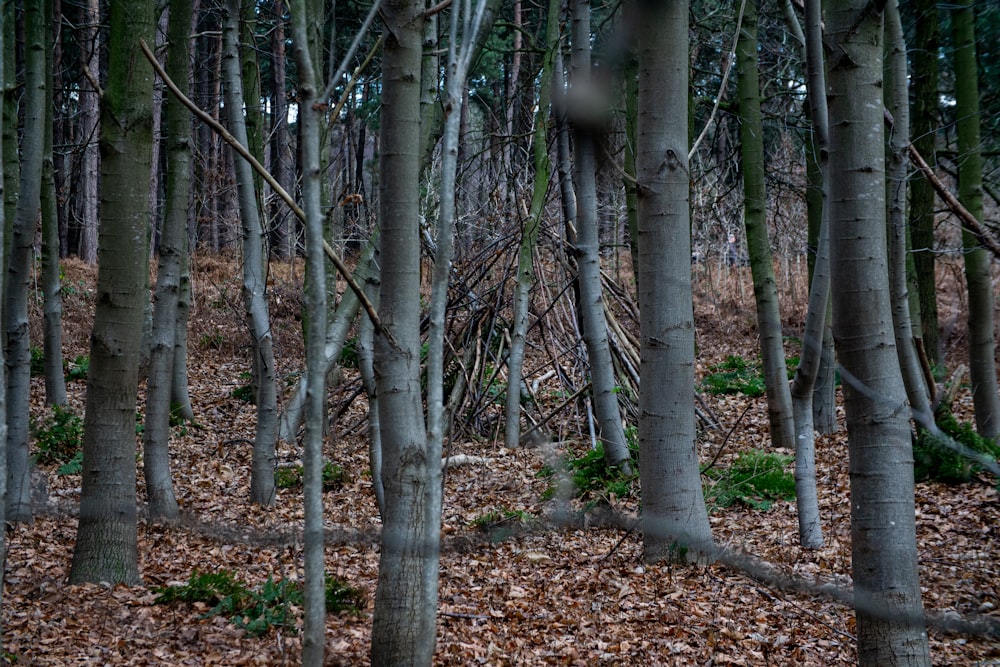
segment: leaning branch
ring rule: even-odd
[[[305,213],[291,196],[244,146],[239,142],[219,123],[199,107],[179,89],[163,69],[144,40],[139,39],[140,47],[154,70],[174,96],[196,116],[213,130],[253,167],[301,221],[305,222]],[[349,287],[357,296],[372,322],[376,333],[382,335],[387,334],[373,305],[361,287],[357,284],[349,270],[327,241],[323,240],[324,252],[347,283]]]

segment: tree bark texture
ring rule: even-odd
[[[695,441],[694,378],[694,331],[690,263],[690,234],[687,107],[688,75],[688,1],[680,1],[645,7],[638,28],[639,67],[636,171],[638,175],[638,231],[641,383],[639,401],[640,480],[642,489],[644,558],[648,561],[710,559],[714,546],[702,492]]]
[[[863,0],[838,0],[827,7],[826,25],[832,49],[827,68],[830,123],[830,207],[834,334],[841,366],[849,443],[852,560],[859,665],[930,665],[927,637],[923,624],[915,533],[913,465],[908,406],[893,337],[886,246],[882,44],[882,17]]]
[[[79,257],[88,264],[95,264],[98,254],[100,163],[99,135],[101,119],[100,94],[95,85],[99,80],[101,43],[100,18],[100,0],[86,0],[85,25],[81,40],[86,70],[90,74],[80,92],[81,138],[84,143],[81,169],[80,222]]]
[[[137,559],[136,462],[135,417],[143,308],[148,299],[149,173],[152,138],[152,70],[141,56],[138,40],[153,41],[153,2],[114,0],[110,3],[109,78],[102,100],[101,150],[102,154],[102,218],[95,317],[91,339],[83,452],[82,488],[79,523],[70,577],[72,583],[104,581],[132,585],[140,583]]]

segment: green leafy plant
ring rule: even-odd
[[[626,475],[619,466],[610,466],[606,463],[602,446],[599,443],[596,449],[589,449],[579,457],[567,459],[564,464],[572,479],[575,496],[593,501],[608,501],[612,498],[634,497],[638,495],[638,473]],[[634,471],[638,471],[638,446],[634,436],[635,432],[634,428],[625,430],[631,457],[631,466]],[[553,468],[545,466],[538,475],[552,478],[556,472]],[[550,486],[543,494],[542,499],[547,500],[555,496],[555,486]]]
[[[302,483],[302,469],[300,465],[293,467],[281,467],[275,469],[275,485],[279,488],[285,489],[299,487]]]
[[[754,509],[767,510],[771,508],[775,500],[789,500],[795,497],[795,478],[787,469],[794,459],[790,456],[756,450],[740,453],[727,470],[707,470],[706,476],[716,481],[711,486],[707,486],[705,491],[707,503],[714,508],[726,508],[738,502]]]
[[[914,465],[914,476],[919,481],[931,480],[951,484],[961,484],[969,481],[982,470],[981,466],[960,453],[951,441],[980,454],[990,457],[995,461],[1000,457],[1000,445],[979,435],[972,424],[959,421],[952,413],[949,405],[943,405],[938,408],[936,415],[936,422],[943,436],[933,434],[925,429],[921,429],[913,445]]]
[[[322,470],[322,487],[325,492],[339,488],[349,480],[349,475],[344,468],[326,460]],[[275,470],[275,483],[277,487],[286,489],[300,487],[303,483],[303,477],[304,471],[302,466],[281,467]]]
[[[503,507],[498,507],[487,511],[473,519],[471,523],[474,527],[490,535],[492,541],[501,541],[515,533],[521,528],[530,526],[537,520],[534,515],[524,510],[514,510]]]
[[[722,363],[709,366],[711,373],[703,378],[701,385],[706,392],[713,394],[734,394],[741,393],[751,397],[763,396],[766,390],[764,379],[760,371],[759,365],[752,365],[740,356],[730,355]]]
[[[43,349],[37,346],[30,346],[30,375],[33,377],[40,377],[44,375],[44,353]]]
[[[76,475],[82,473],[83,453],[82,448],[67,462],[61,465],[57,469],[57,474],[62,475]]]
[[[295,632],[298,610],[303,606],[303,591],[300,583],[284,579],[274,580],[271,576],[259,587],[252,589],[237,579],[231,571],[222,570],[212,573],[193,572],[186,584],[152,588],[156,594],[155,604],[186,603],[201,603],[212,606],[200,619],[224,614],[235,626],[242,628],[251,636],[262,636],[275,627],[283,627]],[[365,607],[366,598],[363,592],[327,574],[325,578],[325,600],[327,613],[349,612],[358,613]]]
[[[358,347],[358,339],[356,336],[348,339],[343,344],[340,357],[340,365],[345,368],[358,368],[359,363],[357,345]]]
[[[67,406],[53,405],[47,411],[45,415],[38,419],[31,419],[30,427],[36,446],[35,461],[40,464],[68,463],[81,451],[84,425],[83,419]]]
[[[64,376],[67,381],[86,380],[89,370],[89,364],[90,360],[89,355],[79,355],[71,361],[64,361]]]
[[[209,334],[207,333],[202,335],[199,339],[198,344],[201,349],[206,350],[210,349],[221,350],[225,343],[225,338],[221,332],[219,333]]]

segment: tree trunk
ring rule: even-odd
[[[738,76],[739,111],[744,188],[745,230],[754,289],[761,353],[767,398],[771,441],[773,447],[793,449],[795,445],[795,429],[785,360],[780,312],[767,228],[766,194],[763,130],[761,118],[759,77],[757,59],[757,0],[747,0],[736,52]]]
[[[982,437],[993,439],[1000,435],[1000,393],[998,389],[995,339],[994,334],[994,301],[990,255],[970,230],[963,228],[962,236],[965,272],[968,294],[969,368],[977,430]],[[954,49],[955,91],[958,144],[958,164],[959,200],[978,221],[983,222],[982,159],[980,140],[980,109],[974,21],[974,5],[972,0],[958,0],[952,15],[952,24]]]
[[[691,284],[688,149],[688,2],[680,0],[651,8],[639,18],[638,40],[639,66],[636,170],[638,177],[638,231],[641,383],[639,401],[640,480],[642,489],[644,558],[648,561],[711,559],[714,546],[702,491],[695,443],[694,374],[694,328]]]
[[[866,0],[837,0],[827,8],[825,23],[833,50],[827,70],[830,123],[830,207],[834,334],[844,379],[844,398],[849,440],[852,563],[860,665],[930,665],[927,638],[923,623],[915,533],[913,464],[907,402],[893,338],[886,252],[884,145],[882,91],[882,16],[868,9]]]
[[[257,418],[251,480],[251,501],[263,505],[271,505],[275,502],[274,462],[277,433],[277,394],[273,341],[266,297],[266,277],[264,271],[265,230],[262,225],[252,168],[244,159],[234,156],[234,161],[243,237],[243,295],[247,320],[252,339],[254,384],[256,388]],[[241,0],[227,0],[223,29],[223,74],[225,81],[225,98],[230,132],[241,145],[248,146],[247,128],[240,110],[244,108],[239,55],[239,16]]]
[[[6,379],[6,368],[4,346],[0,344],[0,526],[6,526],[6,513],[7,459],[6,454],[7,432],[6,405],[7,388]],[[6,261],[6,227],[5,212],[2,203],[5,197],[3,173],[3,160],[0,160],[0,294],[5,293]],[[7,42],[12,40],[12,26],[7,20],[7,10],[0,7],[0,92],[6,92],[7,82],[5,64],[6,55],[5,46]],[[6,530],[0,532],[0,571],[6,571],[6,559],[7,549]],[[3,154],[4,129],[3,124],[5,120],[4,115],[0,112],[0,155]],[[0,609],[4,606],[2,586],[0,588]],[[4,646],[2,632],[2,623],[0,623],[0,647]]]
[[[80,213],[80,232],[78,254],[83,261],[93,265],[97,260],[99,225],[99,185],[101,156],[99,148],[100,98],[96,85],[99,81],[101,44],[100,39],[100,0],[87,0],[84,16],[85,23],[81,37],[85,72],[89,74],[87,82],[80,90],[80,129],[83,151],[81,170]]]
[[[53,158],[53,130],[54,126],[53,97],[53,55],[51,30],[45,28],[45,91],[43,151],[41,175],[40,206],[42,225],[42,288],[44,297],[43,306],[43,336],[44,370],[46,405],[65,405],[67,398],[63,362],[62,294],[60,280],[60,248],[56,185]],[[45,2],[44,7],[43,27],[52,26],[52,3]]]
[[[7,410],[8,433],[7,448],[8,479],[7,516],[8,521],[30,521],[32,517],[30,490],[29,428],[30,382],[30,350],[28,303],[34,248],[33,244],[38,221],[43,156],[46,94],[44,9],[42,0],[31,0],[24,7],[25,43],[24,53],[25,69],[24,105],[25,113],[19,188],[9,260],[8,282],[5,295],[6,361],[8,365]]]
[[[383,86],[380,119],[379,201],[381,232],[381,256],[387,260],[382,269],[380,315],[384,329],[374,342],[383,457],[382,479],[385,488],[386,502],[372,633],[371,660],[373,665],[431,665],[436,638],[437,591],[440,539],[440,516],[432,510],[440,506],[441,480],[440,458],[428,449],[423,416],[420,375],[420,255],[419,228],[420,74],[424,3],[417,0],[390,0],[381,8],[387,36],[383,49]]]
[[[285,5],[284,0],[276,0],[274,4],[275,25],[271,37],[272,109],[271,170],[278,183],[287,191],[292,192],[289,148],[290,142],[287,119],[285,36],[283,13]],[[280,197],[274,197],[270,213],[272,219],[271,248],[276,257],[286,260],[295,256],[295,239],[294,232],[295,220]]]
[[[183,259],[187,252],[187,217],[190,181],[191,133],[192,124],[189,112],[175,97],[167,100],[165,138],[167,154],[165,208],[162,226],[154,301],[153,331],[147,387],[146,418],[143,443],[144,451],[143,463],[150,518],[155,519],[173,519],[179,514],[170,469],[169,447],[177,331],[178,306]],[[192,0],[171,0],[168,29],[167,73],[185,95],[189,93],[189,41]]]
[[[137,555],[136,464],[135,420],[140,344],[148,271],[149,204],[148,189],[150,175],[152,71],[148,64],[137,57],[139,40],[153,41],[153,2],[113,0],[110,4],[109,76],[103,99],[101,137],[103,198],[96,308],[92,334],[84,432],[82,486],[79,522],[70,578],[72,583],[105,581],[133,585],[140,583]]]
[[[939,93],[938,88],[938,63],[941,34],[937,0],[916,0],[912,9],[915,22],[911,75],[913,102],[911,110],[913,145],[931,166],[936,163],[936,138],[938,126]],[[938,333],[937,283],[935,273],[935,195],[933,187],[922,174],[916,172],[911,179],[909,221],[913,263],[919,304],[920,330],[926,355],[932,365],[939,365],[943,362]]]
[[[611,466],[618,466],[627,474],[631,474],[630,458],[616,391],[616,381],[607,332],[602,291],[598,223],[595,152],[595,133],[599,128],[581,121],[581,117],[600,118],[610,110],[603,108],[583,108],[582,100],[590,99],[590,107],[604,106],[609,102],[602,99],[591,76],[590,35],[590,0],[572,0],[571,99],[571,121],[573,128],[574,168],[577,208],[577,240],[576,247],[582,327],[589,360],[593,400],[606,463]]]

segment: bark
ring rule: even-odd
[[[253,171],[247,160],[235,157],[234,164],[242,229],[243,277],[243,296],[253,355],[252,369],[256,391],[257,420],[253,456],[250,501],[263,505],[271,505],[275,502],[274,464],[277,429],[277,397],[275,363],[266,292],[266,277],[264,271],[265,230],[262,225]],[[236,110],[244,109],[239,54],[239,16],[241,0],[227,0],[223,29],[223,70],[229,130],[239,144],[250,149],[244,115]]]
[[[440,537],[440,515],[433,512],[440,506],[441,480],[440,456],[428,447],[422,409],[419,330],[420,312],[419,174],[420,166],[420,74],[424,3],[416,0],[391,0],[383,5],[382,15],[386,30],[382,64],[383,84],[380,118],[379,217],[383,258],[380,313],[383,331],[375,340],[375,367],[380,414],[383,461],[382,475],[386,499],[372,633],[371,660],[373,665],[431,665],[435,645]]]
[[[911,412],[916,423],[933,428],[934,418],[930,403],[930,397],[914,341],[910,315],[910,301],[907,288],[907,234],[906,211],[909,134],[909,109],[906,50],[898,5],[894,0],[886,5],[884,26],[886,43],[885,84],[886,107],[894,118],[894,124],[886,146],[887,234],[889,250],[890,292],[895,342]]]
[[[368,400],[368,441],[370,468],[372,477],[373,492],[380,515],[384,523],[386,513],[385,487],[382,476],[382,466],[381,424],[377,386],[374,367],[374,327],[370,318],[363,316],[359,325],[357,350],[359,369]],[[372,303],[377,307],[379,302],[377,279],[366,285]]]
[[[64,405],[67,400],[63,361],[62,293],[60,281],[60,257],[59,222],[57,210],[57,196],[53,157],[53,131],[54,127],[53,96],[53,64],[52,31],[44,28],[52,25],[52,3],[45,2],[43,24],[45,51],[45,89],[43,147],[41,176],[40,207],[42,226],[42,265],[44,373],[46,405]]]
[[[577,241],[576,246],[582,327],[589,360],[593,400],[606,463],[612,466],[618,466],[627,474],[631,474],[630,458],[616,392],[616,381],[607,331],[602,293],[596,185],[596,127],[580,122],[579,115],[602,117],[607,108],[571,109],[574,152],[574,180],[576,187],[577,215]],[[575,0],[571,2],[573,45],[571,59],[571,100],[592,97],[594,106],[608,106],[596,89],[591,73],[590,38],[590,0]]]
[[[102,100],[101,129],[103,203],[95,318],[92,332],[84,432],[82,486],[79,523],[70,577],[72,583],[104,581],[132,585],[140,583],[137,556],[136,463],[135,420],[140,339],[147,293],[150,150],[151,145],[153,72],[140,56],[139,40],[153,41],[153,2],[115,0],[110,3],[109,78]]]
[[[7,406],[8,437],[7,442],[7,520],[12,521],[31,521],[29,438],[30,370],[30,345],[28,315],[28,302],[34,249],[33,244],[38,222],[44,141],[46,89],[45,58],[45,27],[42,0],[33,0],[24,6],[25,44],[24,128],[21,149],[20,182],[9,259],[8,280],[4,297],[4,313],[6,333],[6,361],[8,365]]]
[[[10,257],[19,186],[18,124],[18,101],[22,92],[16,84],[16,39],[14,38],[16,17],[16,7],[14,3],[9,3],[3,7],[4,21],[10,32],[10,37],[4,44],[4,76],[5,85],[3,92],[3,184],[6,195],[3,201],[5,244],[3,248],[7,263],[6,271],[10,271]],[[5,307],[0,307],[0,324],[6,331],[6,322]]]
[[[995,339],[994,334],[994,298],[989,253],[970,230],[963,227],[962,237],[965,274],[968,296],[969,367],[977,431],[985,438],[993,439],[1000,435],[1000,393],[998,389]],[[952,15],[952,23],[954,50],[955,92],[958,144],[958,180],[959,200],[978,222],[983,222],[982,160],[980,141],[980,113],[974,18],[974,3],[970,0],[958,0]]]
[[[852,564],[857,622],[858,660],[860,665],[930,665],[927,637],[923,622],[915,535],[913,463],[907,402],[893,338],[886,252],[885,185],[882,95],[882,16],[869,10],[866,0],[839,0],[829,5],[825,17],[833,54],[827,68],[830,123],[830,207],[834,334],[844,379],[844,399],[849,441]]]
[[[143,444],[144,475],[151,519],[173,519],[179,514],[170,469],[169,445],[176,349],[178,310],[183,259],[187,252],[187,215],[189,196],[192,122],[187,111],[177,99],[168,99],[165,119],[167,160],[165,208],[162,226],[154,301],[152,341],[147,385],[146,416]],[[188,91],[190,17],[193,9],[191,0],[171,0],[168,29],[167,73],[186,95]]]
[[[641,383],[639,401],[640,484],[642,489],[644,558],[648,561],[711,560],[714,546],[701,486],[695,441],[694,376],[694,331],[690,265],[690,231],[688,153],[688,2],[681,0],[647,8],[639,21],[638,36],[639,72],[636,170],[639,190],[638,229]]]
[[[767,399],[771,441],[773,447],[793,449],[795,443],[795,429],[785,361],[780,311],[767,228],[765,165],[757,56],[757,0],[747,0],[737,46],[738,91],[744,188],[744,224],[754,289],[759,337]]]
[[[930,165],[936,163],[936,136],[938,127],[938,62],[941,33],[936,0],[917,0],[914,4],[915,34],[913,43],[911,76],[913,95],[911,118],[913,145]],[[943,361],[938,332],[938,311],[936,297],[937,286],[935,272],[935,196],[933,186],[919,173],[915,173],[910,184],[909,224],[916,288],[919,304],[919,334],[923,339],[923,347],[931,365],[939,365]]]
[[[7,433],[6,404],[7,389],[6,380],[6,368],[4,346],[0,344],[0,525],[6,526],[6,506],[5,508],[7,473],[6,453]],[[10,26],[7,20],[7,11],[0,8],[0,91],[5,92],[7,81],[5,65],[6,56],[5,45],[11,39],[8,33]],[[6,259],[6,224],[4,207],[0,204],[0,294],[5,293]],[[6,571],[6,559],[7,549],[6,530],[0,532],[0,571]],[[5,192],[3,174],[3,161],[0,159],[0,203],[5,200]],[[0,112],[0,155],[3,155],[4,127],[5,118]],[[0,623],[0,646],[3,646],[2,623]],[[3,608],[3,591],[0,587],[0,608]]]
[[[274,4],[275,24],[271,37],[272,110],[271,169],[275,178],[287,191],[291,191],[291,175],[289,150],[290,140],[287,119],[285,39],[284,20],[283,16],[285,4],[282,0],[277,0]],[[294,219],[290,214],[287,207],[279,197],[274,197],[270,212],[272,223],[271,245],[272,251],[278,258],[285,259],[293,257],[295,252]]]
[[[305,306],[308,314],[306,333],[306,367],[307,399],[303,462],[304,474],[304,619],[302,665],[317,666],[323,665],[325,637],[324,549],[322,480],[326,379],[325,356],[326,320],[326,281],[323,248],[323,216],[321,208],[321,172],[320,159],[322,114],[318,109],[317,91],[323,84],[318,80],[306,41],[307,14],[300,6],[293,14],[294,55],[299,75],[299,116],[302,163],[302,208],[305,214],[306,256]]]
[[[554,26],[558,21],[558,1],[550,0],[548,10],[545,59],[539,79],[533,138],[534,186],[530,208],[524,220],[519,250],[509,351],[507,363],[508,370],[505,415],[505,446],[511,449],[520,445],[520,419],[521,391],[525,343],[528,326],[528,314],[532,288],[535,280],[533,262],[551,170],[547,146],[547,122],[552,94],[552,74],[554,66],[554,53],[557,46],[558,33]]]
[[[85,18],[81,36],[82,52],[87,81],[80,89],[80,130],[83,147],[81,170],[80,210],[79,217],[81,226],[78,253],[83,261],[93,265],[97,260],[99,224],[99,189],[100,167],[99,133],[100,117],[100,94],[95,85],[100,74],[100,0],[87,0],[84,14]]]

